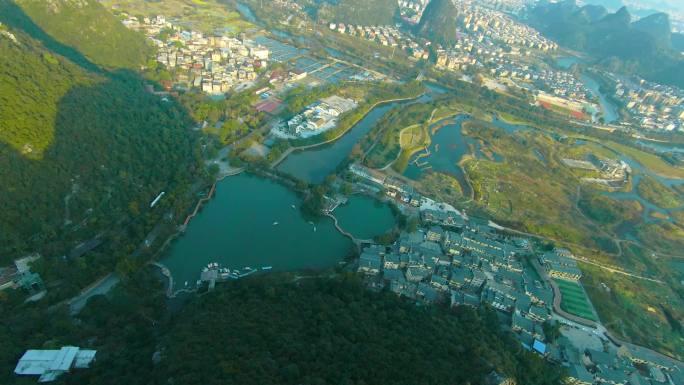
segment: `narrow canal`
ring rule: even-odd
[[[618,120],[619,116],[618,115],[617,108],[610,102],[605,94],[600,91],[600,86],[596,80],[585,72],[583,72],[580,77],[580,78],[584,84],[598,100],[605,123],[612,123]],[[571,56],[566,57],[561,57],[556,59],[556,65],[560,68],[566,70],[570,69],[574,64],[582,63],[581,59]]]

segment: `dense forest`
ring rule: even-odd
[[[197,143],[200,137],[188,128],[195,124],[184,108],[172,99],[164,99],[145,90],[145,81],[132,71],[121,69],[109,72],[82,55],[78,49],[61,43],[36,25],[15,3],[3,0],[0,4],[1,35],[0,41],[0,165],[0,266],[5,266],[15,258],[38,251],[45,257],[34,267],[51,286],[48,295],[57,298],[72,294],[105,273],[117,268],[127,273],[146,260],[127,260],[163,216],[169,222],[186,211],[198,187],[196,183],[203,174]],[[162,190],[166,196],[153,211],[148,205]],[[64,13],[60,22],[70,25],[78,21],[71,13]],[[124,56],[129,51],[113,49],[107,55]],[[31,7],[52,5],[56,2],[30,2]],[[127,38],[126,43],[137,44],[127,36],[111,35],[112,39]],[[97,28],[84,29],[98,36]],[[119,41],[114,47],[123,47],[125,42]],[[98,250],[85,253],[98,245]]]
[[[522,348],[501,326],[494,311],[465,308],[419,307],[388,292],[375,293],[365,289],[355,274],[329,279],[303,279],[293,283],[289,275],[271,275],[224,284],[215,291],[173,306],[173,313],[166,309],[161,287],[147,271],[123,282],[110,295],[93,297],[74,322],[62,310],[56,309],[49,322],[33,319],[31,309],[0,319],[0,382],[9,385],[23,380],[9,374],[23,347],[59,346],[67,343],[98,350],[98,360],[91,369],[75,372],[60,379],[65,384],[281,384],[482,384],[485,376],[494,371],[527,385],[558,384],[562,372]]]

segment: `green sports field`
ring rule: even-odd
[[[559,287],[562,295],[561,306],[562,309],[567,312],[589,320],[597,321],[597,320],[593,313],[590,303],[582,288],[578,283],[561,280],[555,280]]]

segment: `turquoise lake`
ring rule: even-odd
[[[342,229],[352,234],[355,238],[362,239],[371,239],[376,236],[381,235],[392,229],[395,224],[395,220],[394,215],[389,205],[369,196],[354,195],[349,198],[347,203],[338,207],[334,212],[334,216],[338,219],[338,223]]]
[[[302,201],[295,192],[271,180],[245,174],[225,178],[217,184],[215,196],[205,204],[201,211],[190,223],[185,233],[173,241],[161,262],[169,268],[175,280],[175,290],[184,288],[186,280],[193,288],[203,267],[212,262],[216,262],[227,268],[235,268],[272,266],[274,270],[293,270],[305,268],[321,268],[334,266],[353,250],[353,242],[335,229],[332,219],[325,217],[313,224],[302,217],[299,210]],[[348,231],[353,232],[356,228],[352,226]]]

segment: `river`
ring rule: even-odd
[[[239,174],[225,179],[217,184],[215,195],[191,222],[184,233],[172,243],[161,261],[170,270],[175,282],[175,290],[185,288],[185,280],[193,288],[203,267],[212,262],[218,262],[222,267],[235,268],[272,266],[274,270],[292,270],[306,268],[320,268],[333,266],[349,254],[353,247],[352,241],[336,230],[331,219],[326,217],[313,224],[302,217],[299,208],[301,201],[295,192],[271,180],[246,174]],[[351,224],[349,231],[355,232],[356,228]]]
[[[618,115],[617,108],[610,102],[605,94],[600,91],[598,82],[584,71],[581,76],[581,79],[584,84],[592,93],[595,96],[599,99],[599,105],[600,105],[605,123],[612,123],[618,120],[619,116]],[[574,64],[582,63],[582,60],[576,57],[569,56],[567,57],[561,57],[556,59],[556,65],[562,69],[567,70],[571,68]]]
[[[444,121],[434,123],[430,128],[430,133],[438,125],[443,125],[431,137],[431,143],[427,152],[422,151],[414,155],[411,159],[407,168],[403,174],[408,177],[415,180],[420,179],[425,171],[434,171],[447,173],[454,176],[461,186],[464,196],[471,196],[472,192],[469,184],[466,179],[465,173],[459,165],[459,163],[465,154],[469,153],[469,145],[472,139],[465,137],[462,133],[462,123],[472,118],[467,115],[460,115],[455,118],[447,118],[448,123],[444,125]]]

